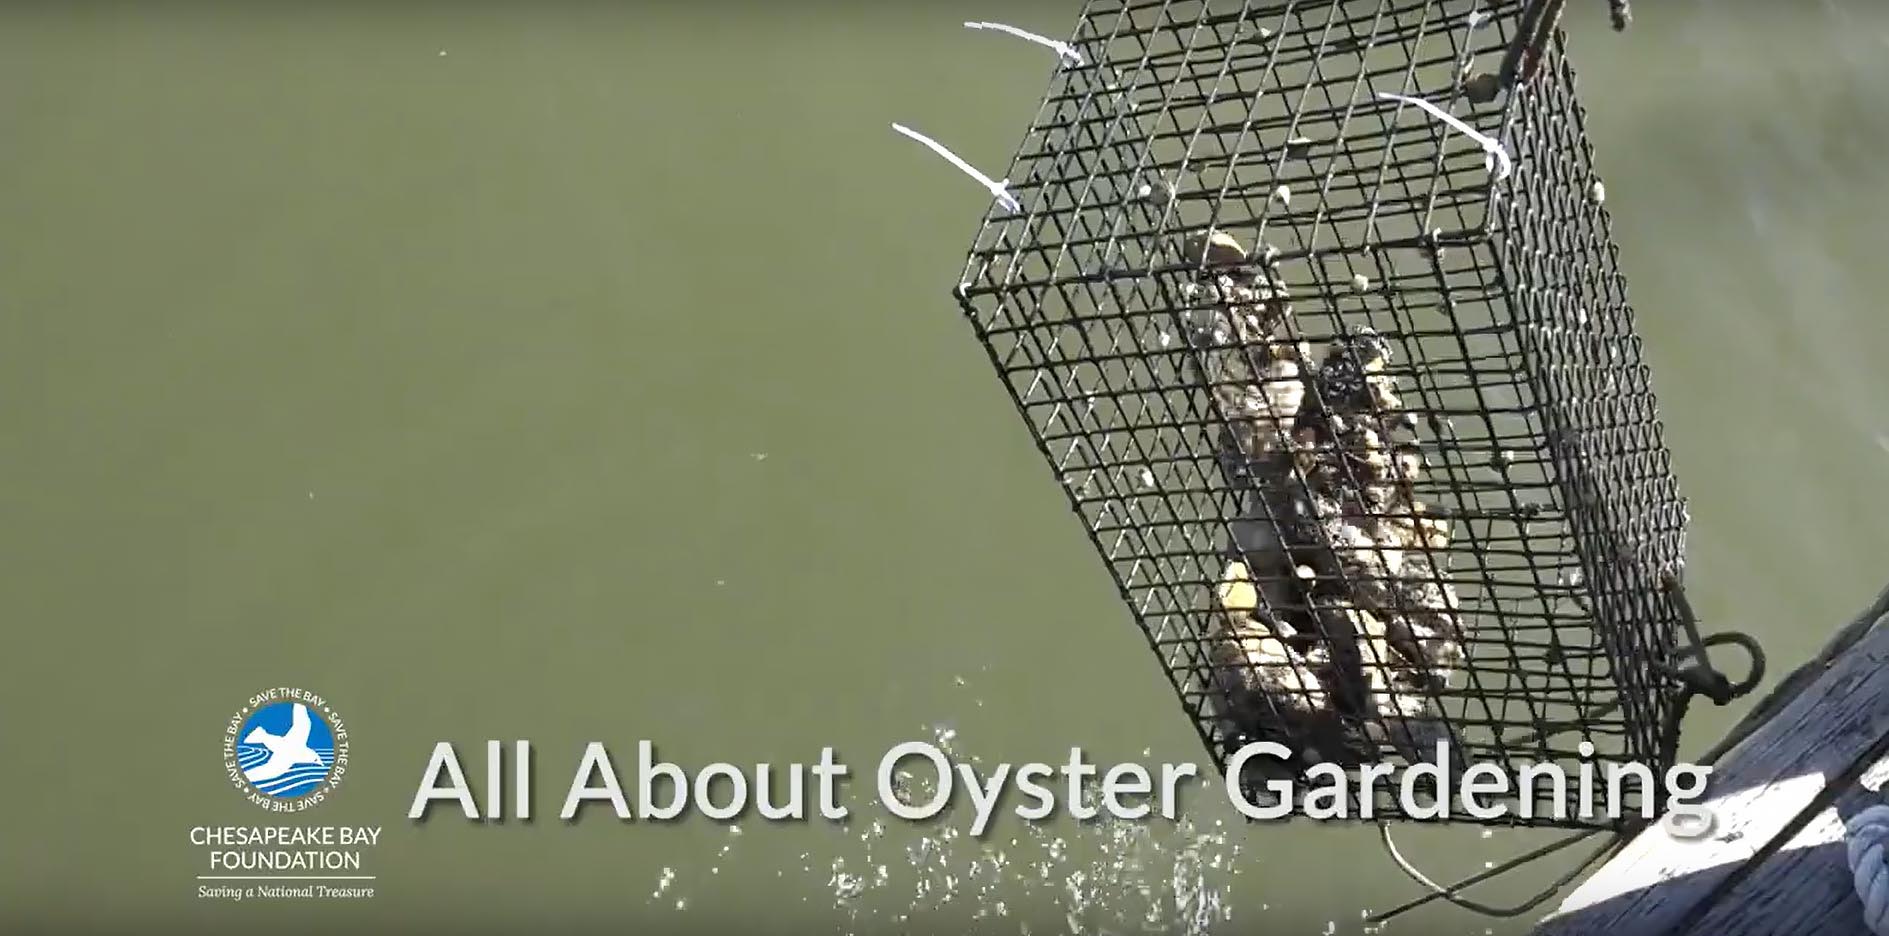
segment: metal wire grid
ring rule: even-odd
[[[1201,304],[1183,290],[1204,271],[1182,257],[1181,239],[1213,228],[1240,237],[1292,291],[1292,313],[1273,342],[1323,347],[1365,324],[1388,340],[1405,408],[1419,419],[1426,472],[1414,489],[1452,522],[1453,541],[1434,561],[1460,595],[1467,659],[1434,699],[1449,733],[1471,756],[1513,771],[1533,762],[1573,769],[1587,740],[1597,766],[1633,760],[1665,769],[1664,727],[1677,694],[1656,672],[1673,654],[1678,611],[1657,586],[1682,557],[1685,511],[1672,480],[1559,34],[1533,80],[1477,106],[1464,93],[1474,75],[1491,72],[1515,39],[1521,0],[1342,0],[1259,3],[1092,0],[1072,40],[1086,64],[1059,70],[1008,175],[1024,212],[985,219],[957,291],[965,311],[1216,761],[1267,730],[1229,725],[1209,641],[1225,617],[1214,597],[1251,494],[1225,466],[1224,431],[1181,317]],[[1517,169],[1496,183],[1475,145],[1409,107],[1376,99],[1379,91],[1425,96],[1509,145]],[[1544,789],[1509,802],[1534,811],[1529,825],[1612,825]],[[1399,816],[1397,799],[1381,791],[1376,814]],[[1379,743],[1377,760],[1409,763],[1402,753]]]

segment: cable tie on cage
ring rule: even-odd
[[[1513,159],[1500,142],[1482,133],[1437,105],[1425,99],[1386,92],[1378,92],[1378,98],[1393,100],[1415,106],[1471,139],[1485,152],[1485,168],[1493,172],[1496,181],[1502,181],[1510,175],[1513,169]]]
[[[998,181],[992,179],[947,148],[924,134],[894,122],[892,126],[895,131],[924,145],[986,188],[998,202],[1011,212],[1021,212],[1021,204],[1008,190],[1008,180]]]
[[[976,30],[990,30],[1004,33],[1047,48],[1055,52],[1063,65],[1083,66],[1086,62],[1080,51],[1068,43],[1056,40],[1016,27],[1001,23],[976,21],[963,24],[968,28]]]

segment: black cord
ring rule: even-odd
[[[1539,847],[1446,887],[1435,883],[1400,854],[1393,840],[1387,823],[1378,821],[1381,842],[1394,862],[1408,876],[1427,889],[1428,893],[1384,912],[1370,915],[1366,922],[1380,923],[1439,899],[1484,916],[1510,918],[1526,913],[1543,903],[1607,854],[1625,843],[1626,837],[1616,832],[1573,868],[1527,901],[1510,907],[1496,907],[1458,896],[1464,890],[1583,841],[1606,830],[1592,829],[1581,831],[1544,846]]]
[[[1658,670],[1678,685],[1679,693],[1667,715],[1664,731],[1662,758],[1667,765],[1676,761],[1680,728],[1692,698],[1702,695],[1720,707],[1749,693],[1762,681],[1767,665],[1766,656],[1756,639],[1740,632],[1722,632],[1703,637],[1699,630],[1696,616],[1677,572],[1669,569],[1661,575],[1662,586],[1677,608],[1689,645],[1677,649]],[[1745,678],[1735,683],[1713,666],[1707,651],[1709,647],[1734,644],[1746,651],[1750,661],[1750,668]]]
[[[1661,752],[1664,763],[1675,761],[1679,730],[1694,696],[1704,696],[1721,706],[1752,691],[1763,679],[1767,663],[1762,648],[1753,637],[1739,632],[1724,632],[1701,636],[1692,608],[1677,574],[1662,575],[1662,584],[1677,606],[1690,645],[1679,649],[1658,669],[1678,684],[1680,692],[1668,712],[1664,730],[1665,749]],[[1605,855],[1628,842],[1628,833],[1618,830],[1576,866],[1525,902],[1509,907],[1495,907],[1458,896],[1461,891],[1584,840],[1605,830],[1585,830],[1531,851],[1446,887],[1437,884],[1403,857],[1394,844],[1388,824],[1378,822],[1381,841],[1395,864],[1429,893],[1369,918],[1370,922],[1382,922],[1438,899],[1482,915],[1503,918],[1519,916],[1542,904]],[[1734,683],[1712,665],[1706,649],[1731,644],[1745,650],[1751,661],[1746,677]],[[1554,733],[1554,729],[1578,727],[1569,723],[1543,726],[1533,737]]]

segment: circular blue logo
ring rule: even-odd
[[[251,801],[272,809],[297,811],[317,804],[340,778],[346,764],[346,733],[335,714],[319,696],[293,689],[278,689],[259,694],[227,724],[224,741],[224,765],[230,781],[244,791]]]

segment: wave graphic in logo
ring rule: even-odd
[[[257,791],[272,797],[286,799],[302,796],[319,786],[326,778],[333,763],[333,747],[311,748],[319,763],[296,766],[274,779],[258,781],[252,779],[251,784]],[[252,769],[268,760],[271,755],[270,749],[260,745],[240,744],[238,748],[238,765],[247,777]]]
[[[311,793],[325,782],[334,764],[335,746],[332,731],[324,718],[299,701],[281,701],[256,709],[242,725],[236,750],[238,769],[257,793],[276,799],[292,799]]]

